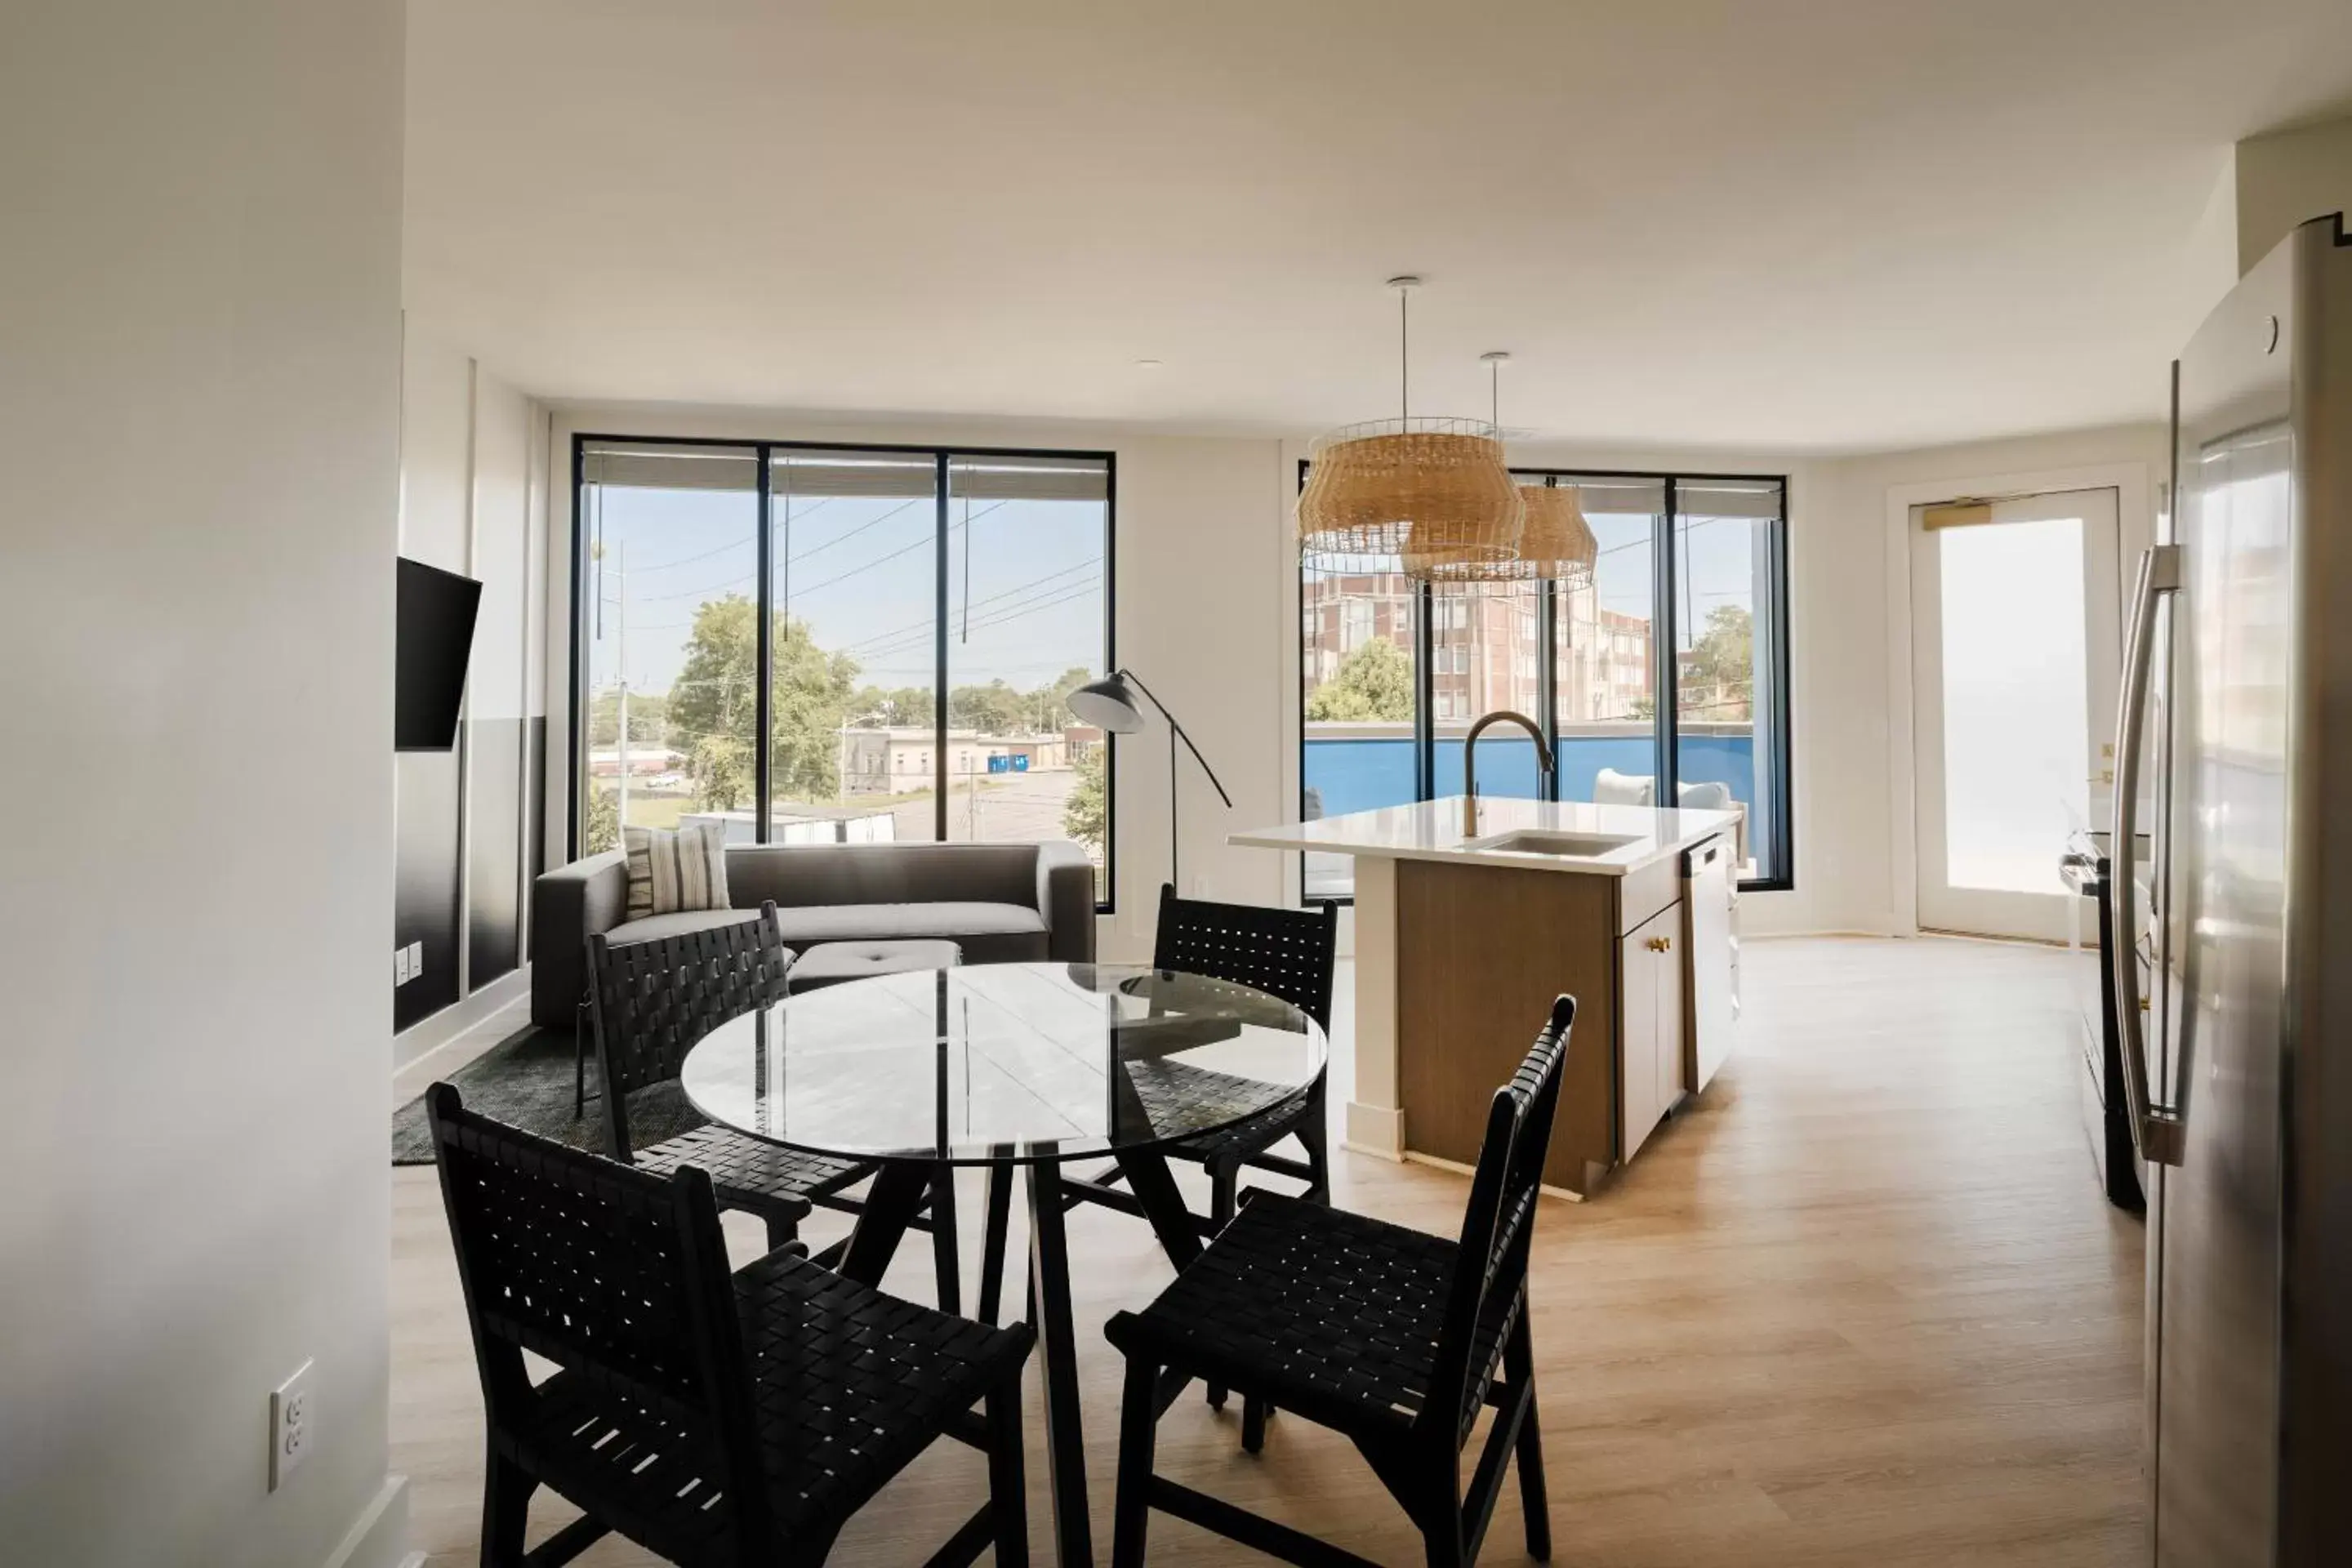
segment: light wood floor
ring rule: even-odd
[[[1948,941],[1805,940],[1750,943],[1740,1048],[1720,1081],[1593,1202],[1548,1204],[1536,1239],[1533,1315],[1557,1563],[1591,1568],[1862,1564],[2082,1565],[2128,1563],[2144,1529],[2138,1467],[2142,1228],[2100,1201],[2075,1112],[2065,958],[2046,949]],[[475,1562],[481,1422],[470,1347],[431,1170],[394,1173],[392,1466],[413,1479],[413,1534],[435,1568]],[[1385,1563],[1420,1563],[1419,1542],[1347,1445],[1294,1417],[1276,1417],[1261,1458],[1239,1451],[1236,1424],[1189,1395],[1161,1425],[1161,1468]],[[1087,1208],[1071,1219],[1098,1554],[1107,1561],[1119,1365],[1097,1330],[1111,1310],[1147,1300],[1169,1276],[1140,1223]],[[856,1566],[919,1563],[979,1500],[981,1457],[950,1443],[917,1463],[845,1534],[833,1561]],[[1458,1225],[1465,1179],[1433,1169],[1339,1154],[1339,1203],[1435,1231]],[[1157,1515],[1151,1560],[1171,1565],[1258,1560],[1233,1544]],[[1498,1509],[1483,1561],[1524,1561],[1516,1488]],[[1040,1562],[1048,1543],[1033,1363],[1030,1519]],[[928,1300],[928,1257],[911,1247],[887,1283]],[[655,1560],[610,1538],[582,1563],[632,1565]],[[541,1493],[533,1540],[570,1515]]]

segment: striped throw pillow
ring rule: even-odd
[[[625,826],[623,832],[628,883],[626,919],[635,921],[669,912],[730,908],[724,857],[725,831],[720,824],[706,823],[672,831]]]

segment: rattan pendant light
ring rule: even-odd
[[[1404,560],[1407,575],[1436,582],[1491,582],[1538,579],[1559,580],[1572,588],[1588,585],[1592,581],[1598,554],[1597,540],[1582,512],[1578,490],[1549,478],[1542,484],[1518,487],[1523,509],[1523,523],[1513,554],[1502,560],[1481,553],[1409,550]],[[1481,356],[1490,368],[1491,414],[1499,437],[1499,369],[1510,355],[1498,350]]]
[[[1301,559],[1329,569],[1359,563],[1392,570],[1397,560],[1429,554],[1462,561],[1508,560],[1516,552],[1524,507],[1491,423],[1410,415],[1409,300],[1420,279],[1401,276],[1388,281],[1400,296],[1401,416],[1342,427],[1319,437],[1310,448],[1310,469],[1296,514]]]

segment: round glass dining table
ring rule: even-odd
[[[688,1051],[680,1078],[688,1101],[715,1122],[784,1147],[874,1163],[877,1168],[839,1267],[845,1276],[876,1284],[928,1200],[934,1228],[953,1237],[953,1166],[985,1166],[990,1172],[979,1315],[995,1321],[1013,1175],[1024,1174],[1030,1215],[1030,1293],[1044,1364],[1049,1467],[1059,1563],[1091,1563],[1065,1214],[1073,1198],[1065,1162],[1115,1161],[1126,1189],[1087,1181],[1087,1195],[1142,1215],[1179,1269],[1200,1252],[1202,1225],[1185,1205],[1164,1156],[1167,1146],[1240,1122],[1304,1095],[1323,1069],[1328,1047],[1321,1028],[1295,1006],[1248,986],[1179,973],[1109,964],[1022,963],[970,966],[874,976],[797,994],[721,1025]],[[952,1242],[940,1248],[940,1307],[960,1310]]]

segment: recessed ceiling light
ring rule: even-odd
[[[1163,362],[1156,358],[1139,358],[1134,362],[1137,368],[1150,371],[1156,371],[1163,367]]]

